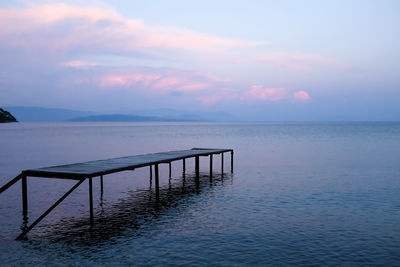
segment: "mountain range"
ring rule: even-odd
[[[150,121],[235,121],[235,117],[225,112],[192,112],[163,108],[157,109],[135,110],[131,110],[120,113],[106,113],[56,108],[30,107],[22,106],[9,106],[4,108],[14,115],[17,120],[23,122],[59,122],[63,121],[88,122],[109,122]]]

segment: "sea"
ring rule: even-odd
[[[400,122],[394,122],[199,122],[27,123],[0,123],[0,187],[26,169],[44,167],[140,154],[190,149],[194,147],[234,149],[234,165],[231,173],[230,154],[225,154],[223,172],[219,155],[213,156],[213,173],[210,177],[209,157],[200,157],[200,182],[195,179],[194,159],[186,159],[186,172],[183,174],[182,161],[172,162],[172,175],[169,179],[168,164],[160,164],[160,202],[155,200],[154,181],[150,177],[149,167],[104,176],[104,191],[101,195],[99,178],[93,178],[94,226],[89,224],[89,206],[88,181],[83,183],[30,232],[24,240],[14,241],[25,226],[31,223],[75,184],[74,180],[53,179],[28,177],[28,222],[22,217],[21,185],[20,181],[0,195],[0,266],[96,266],[100,265],[161,266],[177,265],[184,266],[400,266]]]

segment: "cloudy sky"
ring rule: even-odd
[[[400,120],[400,1],[355,1],[350,0],[320,1],[215,0],[89,1],[24,1],[0,0],[0,106],[42,106],[105,112],[127,112],[138,109],[167,108],[191,111],[222,111],[230,113],[242,120]]]

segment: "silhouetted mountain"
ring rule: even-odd
[[[160,121],[158,122],[163,121],[177,121],[165,118],[146,116],[127,115],[123,114],[111,114],[109,115],[97,115],[81,117],[75,118],[68,121],[81,122],[129,122]]]
[[[179,121],[183,121],[187,120],[192,121],[237,121],[237,118],[228,113],[224,112],[206,112],[200,111],[202,112],[185,111],[166,108],[161,108],[157,109],[133,110],[129,110],[122,112],[128,114],[133,114],[141,116],[152,116],[166,118]]]
[[[16,118],[9,112],[0,108],[0,123],[13,122],[17,122]]]
[[[75,110],[56,108],[29,107],[17,106],[10,106],[5,108],[15,115],[19,121],[26,122],[50,122],[73,121],[234,121],[237,119],[230,114],[223,112],[191,112],[164,108],[140,110],[127,110],[116,112],[118,114],[112,114]]]
[[[92,112],[73,110],[54,108],[31,107],[11,106],[6,108],[17,117],[19,121],[26,122],[48,122],[63,121],[67,121],[79,117],[89,116],[98,114],[99,113]]]

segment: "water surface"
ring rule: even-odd
[[[188,264],[197,265],[339,265],[362,266],[369,265],[396,266],[400,265],[400,123],[17,123],[0,125],[0,185],[4,184],[24,169],[147,153],[185,149],[194,147],[231,148],[235,149],[235,163],[233,175],[229,170],[229,156],[225,156],[225,174],[220,173],[220,156],[214,156],[214,176],[210,181],[207,157],[202,159],[200,184],[196,183],[194,177],[194,160],[187,160],[186,175],[182,176],[182,162],[174,162],[172,179],[168,179],[168,165],[161,165],[161,202],[155,203],[154,184],[150,183],[148,168],[104,176],[105,192],[101,198],[98,178],[94,179],[95,213],[95,225],[92,229],[89,224],[88,183],[84,183],[75,191],[43,221],[28,234],[28,240],[14,241],[23,223],[21,212],[21,189],[19,183],[0,196],[0,263],[6,265],[34,264],[91,265],[116,263],[142,265]],[[74,181],[28,178],[29,222],[34,220],[75,183]]]

